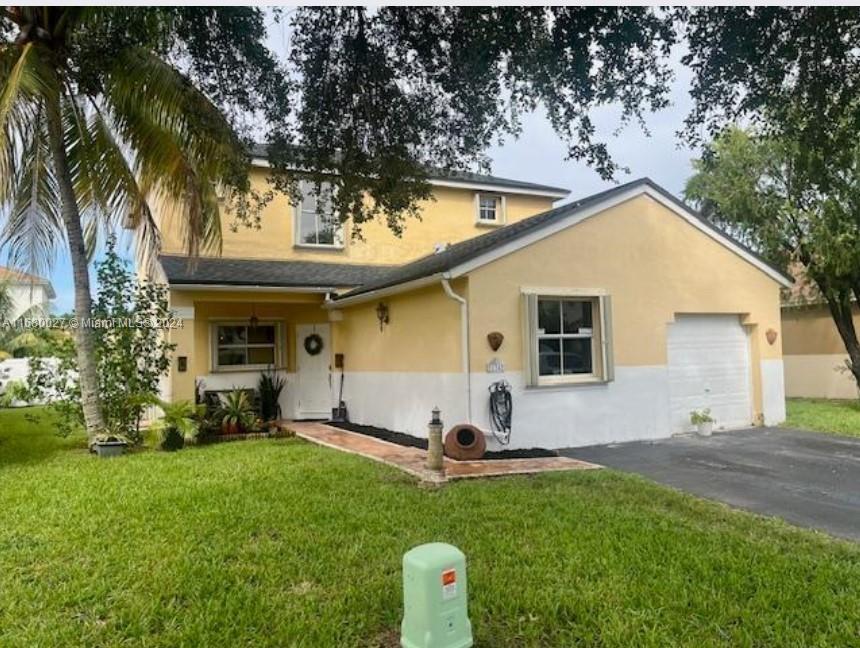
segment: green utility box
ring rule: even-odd
[[[473,644],[471,626],[467,610],[467,585],[465,555],[454,546],[443,543],[429,543],[412,548],[403,556],[404,615],[401,627],[401,647],[406,648],[470,648]]]

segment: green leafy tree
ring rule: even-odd
[[[153,403],[159,390],[159,382],[169,369],[173,345],[166,341],[163,328],[170,318],[167,289],[163,284],[137,279],[116,252],[113,238],[109,239],[105,259],[97,265],[98,291],[94,305],[91,329],[93,338],[99,388],[105,420],[105,430],[136,442],[141,439],[140,424],[145,409]],[[32,400],[47,402],[61,414],[62,431],[67,433],[84,422],[84,414],[79,398],[81,387],[76,354],[70,340],[62,340],[54,349],[54,360],[31,359],[29,382]]]
[[[811,6],[741,6],[699,7],[674,11],[689,50],[682,60],[694,72],[691,93],[695,106],[685,123],[684,133],[691,144],[714,137],[729,124],[745,122],[754,124],[759,133],[798,144],[792,159],[819,185],[827,185],[834,170],[852,167],[860,121],[860,10],[855,6]]]
[[[810,173],[803,142],[785,137],[763,136],[732,127],[713,141],[702,158],[694,163],[695,174],[687,183],[685,193],[687,198],[700,206],[711,219],[733,231],[749,245],[780,265],[798,264],[826,302],[849,357],[848,367],[860,386],[860,344],[854,324],[853,305],[860,297],[860,148],[855,142],[851,148],[851,162],[846,164],[844,155],[835,155],[826,172],[829,180],[825,189],[816,180],[820,173]]]
[[[84,321],[93,314],[87,261],[99,233],[121,227],[135,230],[141,260],[158,249],[158,231],[152,215],[154,207],[178,216],[191,255],[203,245],[217,249],[220,242],[219,187],[236,189],[233,205],[240,215],[247,212],[250,193],[245,148],[223,110],[254,111],[276,100],[281,77],[272,57],[260,43],[266,32],[258,10],[235,8],[105,8],[9,6],[0,11],[0,206],[6,212],[0,242],[8,248],[12,263],[40,274],[55,255],[59,242],[67,243],[75,286],[75,314]],[[90,436],[105,428],[93,332],[84,326],[76,332],[76,359],[83,413]]]
[[[587,161],[607,179],[620,170],[595,132],[590,110],[609,103],[618,107],[622,123],[640,119],[645,111],[665,107],[671,73],[664,60],[674,39],[672,16],[648,8],[628,7],[337,7],[297,9],[292,16],[289,63],[292,118],[287,127],[273,129],[270,152],[276,186],[291,191],[289,169],[306,169],[314,182],[333,182],[336,212],[352,221],[354,233],[369,219],[383,219],[394,232],[400,232],[407,217],[417,215],[417,201],[430,196],[427,174],[430,168],[461,169],[476,165],[487,169],[486,149],[495,142],[520,133],[522,116],[543,105],[556,132],[566,142],[570,158]]]

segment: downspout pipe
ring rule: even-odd
[[[442,277],[441,282],[442,288],[447,296],[458,303],[460,307],[461,339],[461,369],[464,375],[465,383],[467,423],[472,423],[472,402],[471,393],[470,356],[469,329],[469,310],[467,300],[452,289],[448,278]]]

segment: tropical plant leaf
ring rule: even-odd
[[[15,267],[24,268],[32,275],[44,275],[50,267],[60,244],[64,241],[65,232],[59,208],[60,204],[59,192],[47,148],[42,112],[37,112],[31,130],[32,134],[22,150],[14,176],[10,178],[14,191],[6,220],[0,232],[0,247],[7,250],[9,263]]]
[[[124,51],[118,58],[115,71],[106,79],[104,101],[113,130],[130,151],[138,183],[164,218],[172,218],[177,221],[191,256],[198,254],[201,249],[221,250],[221,222],[216,186],[230,183],[238,168],[248,164],[243,146],[222,114],[188,79],[162,60],[141,48]]]

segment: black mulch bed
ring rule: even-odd
[[[427,450],[428,440],[407,434],[376,427],[342,422],[327,422],[328,425],[356,433],[362,434],[407,447],[414,447]],[[518,459],[550,457],[559,457],[557,452],[541,448],[529,448],[527,449],[519,449],[495,451],[487,451],[481,459],[485,460]]]

